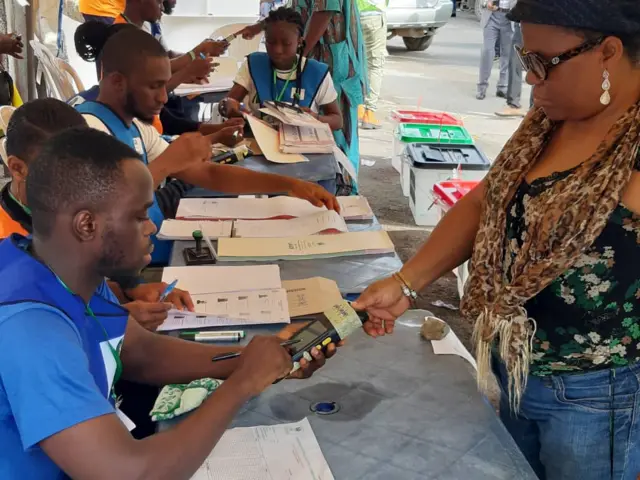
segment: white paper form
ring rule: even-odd
[[[196,95],[213,92],[221,92],[229,90],[233,86],[233,82],[238,70],[238,63],[236,59],[228,58],[216,58],[213,62],[218,64],[208,78],[208,82],[204,84],[193,84],[187,83],[179,85],[173,92],[176,96],[187,96]]]
[[[323,232],[330,233],[347,232],[348,228],[343,218],[335,211],[322,211],[314,214],[287,220],[236,220],[234,223],[234,236],[239,237],[265,238],[272,237],[313,235]]]
[[[191,480],[335,480],[329,467],[307,418],[297,423],[268,426],[237,428],[227,431],[201,467],[193,476]]]
[[[192,295],[196,313],[174,310],[170,311],[168,317],[157,331],[163,331],[183,329],[194,329],[210,327],[290,323],[286,290],[284,288],[276,289],[204,294]]]
[[[232,219],[257,220],[301,217],[320,212],[327,211],[326,207],[316,207],[305,200],[286,196],[267,198],[224,198],[216,199],[182,198],[175,217],[185,219],[214,219],[227,220]],[[373,213],[366,197],[356,196],[337,197],[341,208],[341,215],[345,220],[372,219]]]
[[[178,279],[177,287],[188,292],[192,295],[256,290],[275,289],[282,288],[279,265],[260,265],[258,266],[192,266],[166,267],[163,271],[162,281],[168,284]]]
[[[162,240],[193,240],[193,232],[197,230],[202,231],[203,235],[213,238],[230,237],[232,232],[233,222],[229,221],[216,221],[204,220],[200,221],[188,220],[164,219],[157,236]]]

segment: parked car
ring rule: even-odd
[[[450,20],[453,9],[453,2],[449,0],[389,0],[387,15],[389,38],[396,36],[401,36],[407,49],[411,51],[424,51],[432,44],[433,38],[437,31]]]

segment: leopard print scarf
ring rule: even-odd
[[[509,376],[508,388],[511,409],[518,411],[528,375],[536,321],[528,318],[524,305],[574,264],[583,251],[592,245],[604,228],[612,212],[617,206],[630,179],[640,144],[640,102],[631,108],[611,129],[608,136],[592,157],[541,194],[530,199],[525,214],[526,230],[522,246],[518,251],[507,276],[504,263],[507,209],[517,189],[553,134],[555,126],[539,108],[526,118],[495,161],[486,179],[487,189],[479,229],[475,240],[470,273],[462,303],[462,312],[466,317],[475,321],[473,340],[476,346],[479,386],[485,392],[490,371],[491,350],[495,340]]]

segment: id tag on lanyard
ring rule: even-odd
[[[299,101],[303,101],[305,97],[305,89],[301,88],[299,91],[298,99]],[[296,97],[297,90],[294,86],[291,90],[291,98],[293,101]]]

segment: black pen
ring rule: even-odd
[[[232,352],[234,353],[223,354],[212,357],[212,362],[227,360],[239,357],[242,354],[239,352]],[[295,340],[289,340],[281,343],[280,345],[283,347],[291,346],[300,342],[300,338]]]

